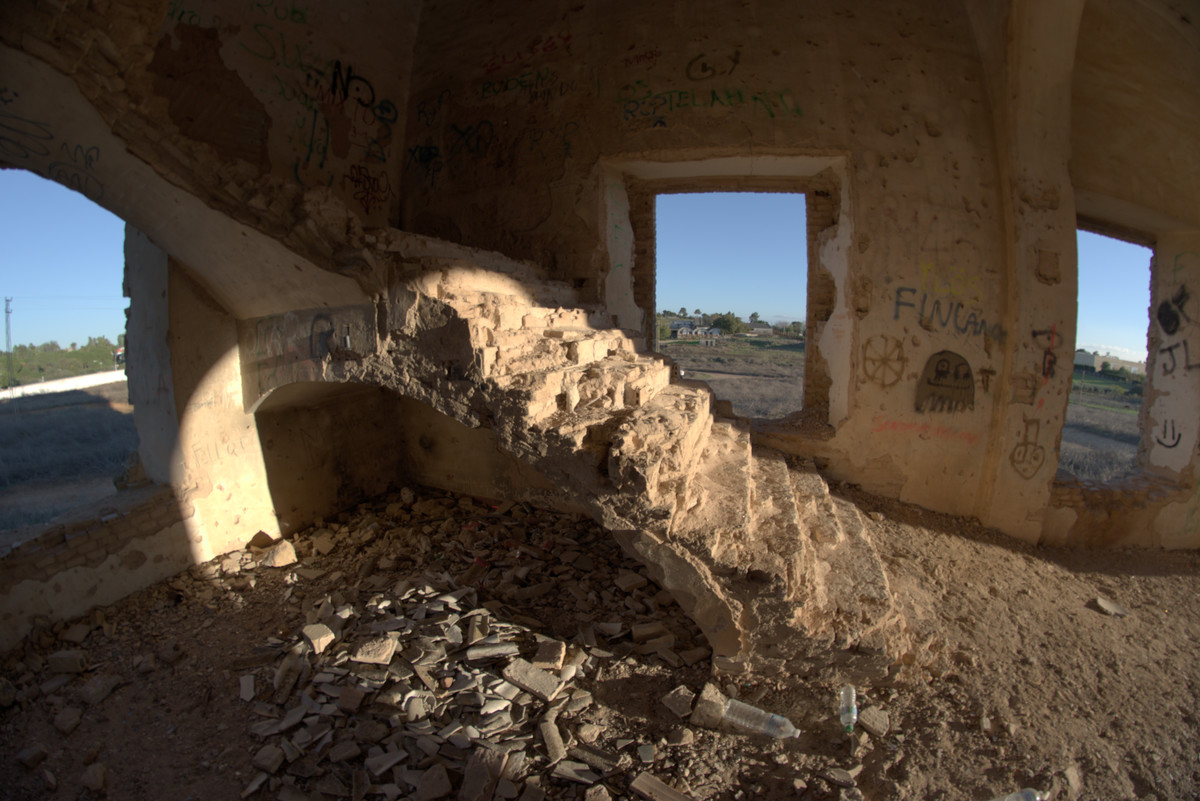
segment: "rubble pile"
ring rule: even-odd
[[[47,726],[18,749],[17,761],[30,782],[111,797],[131,770],[105,748],[102,730],[140,687],[158,687],[174,711],[166,736],[185,731],[205,750],[198,772],[244,764],[236,779],[244,798],[292,801],[303,799],[644,799],[859,798],[856,786],[839,786],[825,775],[834,768],[861,770],[865,738],[854,757],[821,731],[789,743],[720,728],[720,705],[702,716],[704,698],[738,696],[813,720],[797,693],[809,683],[795,677],[785,686],[726,675],[716,691],[711,653],[697,625],[603,529],[588,519],[509,502],[491,502],[423,489],[403,489],[279,541],[257,534],[243,550],[215,558],[145,592],[75,623],[41,629],[32,636],[0,688],[0,706],[47,710]],[[96,740],[81,766],[71,760],[80,733]],[[256,622],[260,633],[250,641],[235,631],[240,614]],[[204,715],[207,738],[176,716]],[[204,649],[213,641],[235,644],[236,654]],[[224,744],[221,730],[247,733]],[[181,695],[181,686],[200,688],[199,696]]]
[[[576,785],[592,801],[632,791],[648,798],[678,798],[677,792],[648,772],[662,749],[694,742],[696,733],[681,727],[656,744],[652,731],[628,732],[612,725],[611,712],[596,708],[587,684],[649,658],[667,667],[696,666],[697,676],[708,672],[709,649],[695,641],[697,630],[664,593],[647,580],[598,527],[588,521],[510,503],[491,506],[477,500],[403,491],[376,508],[364,507],[335,526],[319,525],[296,536],[292,545],[303,561],[287,567],[292,599],[301,604],[305,623],[288,639],[266,643],[278,653],[273,663],[239,676],[242,696],[258,719],[249,728],[263,742],[252,761],[258,772],[245,788],[247,797],[262,790],[279,799],[307,799],[313,791],[332,797],[538,799]],[[246,586],[244,555],[205,571],[217,585]],[[259,564],[279,564],[277,543],[261,551]],[[434,565],[416,574],[405,569]]]

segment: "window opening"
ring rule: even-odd
[[[138,445],[124,374],[125,312],[129,302],[122,296],[125,222],[78,193],[24,170],[0,170],[0,236],[5,244],[0,284],[6,303],[5,357],[0,363],[0,553],[35,533],[26,528],[43,524],[79,506],[95,503],[118,491],[115,484]]]
[[[807,235],[805,195],[797,193],[713,192],[694,194],[658,194],[656,201],[656,296],[660,310],[655,317],[658,351],[674,360],[684,378],[706,381],[719,399],[731,402],[736,415],[778,419],[803,408],[807,267]]]
[[[1137,455],[1140,439],[1139,414],[1145,390],[1150,296],[1150,267],[1153,254],[1150,248],[1081,229],[1078,233],[1078,310],[1072,386],[1062,440],[1060,466],[1082,480],[1105,482],[1118,480],[1138,472]]]

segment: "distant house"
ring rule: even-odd
[[[747,335],[754,336],[773,336],[775,332],[771,326],[763,323],[753,323],[749,325],[749,330],[747,331]]]
[[[1089,368],[1093,370],[1100,370],[1105,363],[1109,364],[1112,370],[1128,369],[1131,375],[1145,375],[1145,362],[1137,362],[1121,359],[1110,354],[1101,355],[1096,353],[1089,352],[1083,349],[1078,349],[1074,355],[1074,366]]]

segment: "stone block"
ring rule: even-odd
[[[105,794],[107,782],[107,773],[105,765],[99,762],[96,762],[86,768],[81,778],[82,784],[88,789],[98,794]]]

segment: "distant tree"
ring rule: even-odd
[[[124,347],[126,339],[126,333],[122,333],[118,335],[117,342],[118,347]]]
[[[701,316],[702,314],[701,310],[697,307],[693,312],[695,316]]]
[[[58,341],[50,341],[37,347],[37,350],[44,353],[56,353],[61,351],[61,348],[57,342]]]
[[[757,323],[760,321],[760,317],[759,313],[755,311],[750,314],[749,319],[750,323]]]
[[[1100,370],[1102,373],[1106,373],[1112,370],[1112,366],[1111,362],[1107,361],[1103,361],[1101,365]]]
[[[70,351],[75,351],[79,348],[76,342],[72,342],[70,345]]]
[[[735,315],[731,311],[713,316],[711,322],[712,327],[716,327],[726,334],[733,334],[740,333],[746,330],[747,326]]]
[[[688,314],[686,307],[681,307],[678,313],[678,316],[682,317],[686,317]]]

